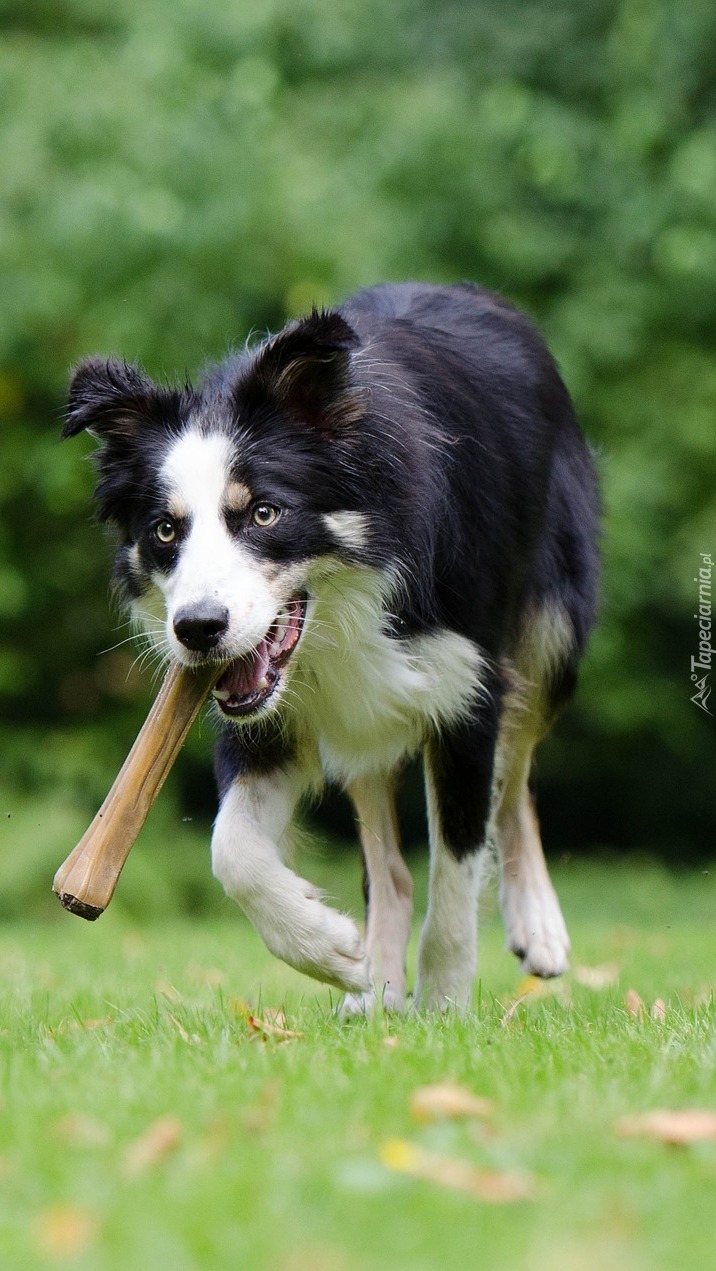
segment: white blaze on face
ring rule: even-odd
[[[161,480],[166,492],[168,514],[185,520],[186,534],[182,539],[176,564],[170,575],[157,574],[156,581],[165,598],[167,633],[170,645],[181,658],[186,654],[174,635],[173,622],[177,615],[190,606],[206,604],[229,609],[229,627],[222,649],[229,657],[235,657],[253,648],[263,637],[275,619],[283,599],[271,584],[271,570],[233,538],[226,525],[225,512],[237,488],[231,477],[232,443],[229,437],[220,433],[203,434],[197,428],[181,433],[170,449],[161,470]]]

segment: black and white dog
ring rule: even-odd
[[[430,837],[430,896],[419,949],[417,1003],[422,1008],[468,1005],[476,964],[477,895],[485,844],[495,842],[501,869],[501,903],[510,947],[530,973],[553,977],[568,967],[569,939],[546,867],[529,786],[533,751],[574,689],[578,662],[596,611],[598,502],[593,466],[556,367],[531,324],[503,300],[471,284],[448,287],[406,284],[374,287],[331,310],[291,323],[275,337],[208,370],[198,387],[168,388],[118,360],[85,360],[72,378],[65,436],[87,428],[99,438],[99,515],[121,531],[115,572],[137,619],[170,656],[190,665],[209,661],[223,667],[213,695],[222,720],[216,763],[221,802],[213,837],[213,870],[277,956],[311,976],[348,990],[347,1010],[367,1010],[377,998],[396,1010],[405,1006],[405,952],[411,917],[411,879],[400,852],[393,788],[401,763],[419,751],[424,757]],[[355,807],[366,873],[367,938],[289,866],[290,825],[297,803],[329,778],[344,785]]]

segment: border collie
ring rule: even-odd
[[[574,689],[578,662],[595,615],[598,578],[598,493],[593,465],[556,366],[531,323],[502,299],[469,283],[446,287],[407,283],[366,289],[339,307],[290,323],[279,334],[207,370],[198,386],[159,386],[131,364],[93,358],[80,363],[71,383],[65,437],[87,429],[99,439],[97,497],[100,517],[120,530],[115,574],[137,621],[165,653],[189,666],[211,661],[221,670],[213,695],[221,722],[216,759],[220,804],[212,841],[213,872],[246,913],[273,953],[302,972],[347,991],[346,1011],[367,1011],[376,1000],[395,1010],[406,1005],[405,952],[410,928],[412,883],[400,850],[394,799],[395,776],[410,756],[423,753],[430,838],[430,893],[419,949],[416,1001],[420,1008],[467,1007],[476,968],[477,898],[485,846],[494,843],[500,862],[500,897],[509,946],[528,973],[548,977],[566,971],[569,939],[544,859],[530,786],[533,751]],[[327,906],[317,888],[290,868],[290,828],[296,805],[328,780],[340,783],[353,802],[365,865],[367,928],[365,940],[351,918]]]

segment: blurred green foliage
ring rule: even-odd
[[[606,511],[604,604],[579,696],[542,758],[542,800],[552,842],[634,844],[675,853],[709,853],[714,840],[713,720],[691,704],[690,657],[696,650],[695,583],[700,553],[716,549],[716,8],[711,0],[392,0],[262,0],[0,0],[0,427],[0,696],[7,810],[22,794],[92,807],[102,794],[147,706],[150,683],[131,670],[131,645],[97,654],[127,637],[107,603],[108,546],[90,522],[91,471],[79,441],[60,447],[57,436],[68,366],[85,353],[105,351],[140,360],[155,374],[189,373],[257,330],[277,327],[289,316],[382,279],[477,280],[502,291],[536,318],[559,360],[588,435],[601,453]],[[207,809],[208,728],[192,738],[173,790],[185,809]]]

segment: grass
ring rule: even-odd
[[[712,1267],[716,1201],[716,1142],[680,1149],[614,1134],[620,1116],[656,1107],[716,1106],[716,902],[716,876],[700,873],[675,878],[646,863],[569,863],[554,871],[572,932],[575,966],[602,967],[607,987],[591,988],[571,975],[544,998],[532,993],[502,1022],[520,986],[519,971],[502,951],[502,932],[494,910],[485,917],[473,1013],[465,1018],[383,1018],[344,1024],[334,1017],[335,996],[272,960],[238,912],[219,902],[216,917],[137,922],[118,906],[91,927],[54,909],[45,917],[1,927],[0,1246],[3,1266],[18,1271],[58,1266],[99,1271],[264,1268],[279,1271],[353,1271],[357,1268],[509,1268],[518,1271],[637,1271]],[[390,1168],[420,1148],[439,1158],[537,1176],[535,1198],[515,1204],[493,1204]],[[495,1101],[489,1118],[419,1124],[410,1116],[409,1097],[421,1085],[449,1079]],[[360,884],[356,862],[313,861],[310,874],[356,912]],[[298,1038],[265,1040],[249,1026],[247,1011],[267,1017],[279,1006]],[[624,1007],[629,987],[645,999],[647,1015],[634,1019]],[[666,1022],[653,1021],[647,1009],[657,996],[667,1004]],[[424,904],[424,870],[418,870],[418,905]]]

